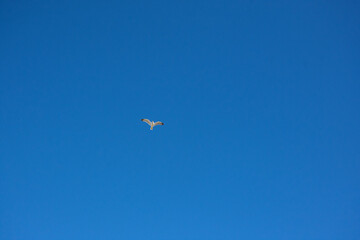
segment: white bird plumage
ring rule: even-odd
[[[152,121],[148,120],[150,119],[141,119],[141,121],[145,122],[150,125],[150,130],[153,130],[153,127],[159,125],[163,125],[165,124],[159,121],[156,122]]]

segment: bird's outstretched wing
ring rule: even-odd
[[[141,121],[145,122],[151,126],[151,124],[150,120],[146,119],[141,119]]]
[[[157,122],[156,123],[155,121],[154,126],[160,125],[164,125],[165,124],[159,121]]]

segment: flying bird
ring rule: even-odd
[[[148,120],[149,119],[141,119],[141,121],[145,122],[150,125],[150,130],[153,130],[153,127],[159,125],[163,125],[165,124],[159,121],[156,122]]]

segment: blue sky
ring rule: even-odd
[[[87,1],[4,1],[0,6],[0,239],[175,239],[357,239],[360,235],[360,110],[360,44],[360,5],[358,1]],[[140,118],[163,121],[165,125],[150,131]]]

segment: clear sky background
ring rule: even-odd
[[[19,1],[1,0],[0,8],[0,240],[23,239],[52,240],[77,239],[175,239],[359,239],[360,233],[360,8],[359,1],[150,1]],[[151,130],[140,118],[163,121],[165,125]]]

